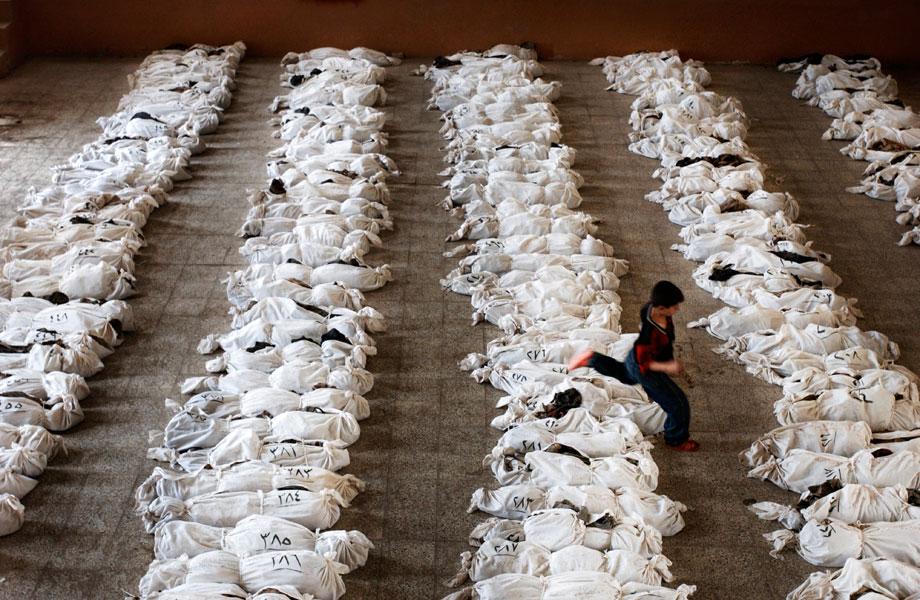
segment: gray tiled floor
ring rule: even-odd
[[[263,183],[265,151],[273,146],[264,108],[277,90],[276,61],[246,60],[241,70],[239,89],[209,152],[195,159],[193,181],[181,182],[144,230],[150,243],[137,265],[142,294],[133,301],[139,328],[93,381],[86,422],[66,436],[73,452],[53,463],[27,501],[28,523],[20,533],[0,540],[0,599],[114,598],[133,588],[151,555],[150,544],[131,511],[132,490],[152,466],[144,458],[147,431],[162,426],[168,416],[162,402],[186,375],[199,373],[203,360],[192,351],[201,334],[227,327],[221,277],[238,263],[234,233],[246,210],[246,189]],[[498,435],[487,427],[496,395],[459,372],[454,364],[468,352],[481,350],[494,331],[468,325],[470,309],[465,298],[443,295],[437,281],[456,261],[439,256],[453,221],[434,204],[445,194],[435,173],[442,168],[437,113],[424,110],[430,82],[407,75],[418,61],[407,61],[389,80],[391,153],[404,174],[391,183],[396,230],[385,235],[386,248],[371,257],[394,267],[395,282],[368,297],[388,318],[390,330],[378,337],[379,353],[370,364],[378,379],[370,398],[373,412],[352,452],[352,471],[366,480],[369,488],[344,515],[340,525],[363,529],[378,546],[366,568],[346,577],[349,599],[432,599],[448,591],[440,583],[455,571],[467,534],[478,518],[465,513],[470,491],[491,481],[478,464]],[[687,530],[665,543],[679,580],[701,586],[696,598],[781,598],[812,569],[796,558],[772,560],[759,534],[771,529],[744,511],[746,498],[792,500],[768,485],[745,479],[734,455],[773,424],[770,407],[778,392],[710,353],[714,341],[701,331],[681,331],[680,344],[693,378],[694,429],[704,448],[697,456],[655,451],[662,473],[661,491],[691,505]],[[918,368],[920,331],[909,319],[920,293],[916,249],[893,246],[900,233],[892,207],[842,190],[856,180],[863,166],[836,153],[839,144],[819,141],[828,118],[788,96],[795,78],[761,66],[712,66],[714,90],[739,96],[752,119],[750,145],[772,168],[773,188],[793,192],[803,204],[801,221],[815,226],[808,232],[820,248],[835,253],[834,267],[845,279],[844,292],[859,297],[868,317],[863,324],[889,333],[903,345],[905,365]],[[659,208],[641,197],[656,186],[650,175],[656,163],[625,151],[629,98],[605,92],[601,70],[579,63],[547,63],[548,76],[565,84],[558,105],[567,142],[579,150],[577,169],[586,177],[584,209],[605,220],[600,232],[633,267],[622,287],[626,330],[636,327],[636,312],[652,282],[667,276],[688,292],[683,323],[721,306],[691,283],[692,265],[668,249],[677,234]],[[112,111],[134,61],[33,61],[0,83],[0,113],[20,115],[24,123],[0,130],[0,216],[9,216],[26,186],[47,183],[48,169],[95,135],[94,118]],[[917,70],[900,70],[906,100],[920,98]]]

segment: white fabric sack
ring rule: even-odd
[[[572,545],[583,545],[597,550],[622,549],[631,550],[647,557],[661,553],[661,533],[639,520],[627,518],[615,523],[605,517],[598,521],[585,524],[574,510],[562,508],[535,511],[521,521],[491,518],[479,524],[470,535],[470,545],[479,545],[489,540],[504,539],[511,541],[528,541],[553,551]]]
[[[65,449],[62,436],[52,434],[46,429],[40,426],[30,425],[12,426],[0,422],[0,448],[9,448],[16,445],[30,449],[45,455],[49,459],[54,458],[59,452]]]
[[[23,526],[25,509],[17,497],[11,494],[0,494],[0,536],[8,535],[16,532]]]
[[[920,587],[920,568],[912,565],[894,560],[868,558],[866,559],[848,559],[841,570],[833,571],[822,571],[812,574],[804,583],[788,594],[788,600],[810,600],[816,598],[830,598],[837,600],[852,598],[857,594],[868,592],[862,597],[873,599],[904,599],[913,600],[917,591]]]
[[[362,292],[366,292],[378,289],[393,279],[389,267],[385,265],[376,268],[355,266],[344,264],[330,264],[315,268],[311,274],[310,285],[314,287],[318,285],[339,282],[350,288],[356,289]]]
[[[0,469],[0,495],[11,495],[21,500],[24,497],[37,486],[38,480],[6,467]]]
[[[312,551],[304,550],[285,550],[264,552],[240,559],[239,565],[243,586],[247,590],[254,591],[267,587],[290,585],[302,593],[309,594],[319,600],[338,600],[345,592],[345,586],[341,576],[348,571],[347,567]]]
[[[673,535],[680,531],[684,525],[682,514],[687,507],[667,497],[632,488],[622,488],[615,491],[597,486],[560,486],[544,490],[531,485],[511,485],[493,489],[479,488],[473,494],[468,512],[479,510],[498,517],[514,519],[522,519],[533,512],[547,508],[568,507],[584,511],[594,520],[610,514],[615,519],[629,517],[644,521],[666,536]]]
[[[287,550],[312,550],[322,555],[333,554],[335,561],[344,564],[351,570],[363,566],[373,545],[362,532],[337,530],[318,532],[288,520],[264,515],[252,515],[243,519],[233,528],[214,527],[186,521],[172,521],[161,524],[155,531],[155,552],[158,559],[176,558],[182,555],[195,556],[207,551],[220,549],[241,556],[251,555],[263,552]]]
[[[256,461],[237,464],[225,469],[205,469],[193,474],[188,474],[156,468],[151,475],[135,492],[137,509],[143,509],[157,497],[169,497],[183,500],[210,493],[248,491],[265,491],[296,488],[314,492],[330,489],[338,491],[345,503],[350,503],[364,487],[363,481],[351,475],[342,475],[317,467],[284,467]]]
[[[780,427],[765,434],[739,455],[742,464],[749,467],[761,465],[771,457],[781,459],[792,449],[808,450],[812,452],[832,454],[848,457],[862,450],[869,448],[872,436],[872,432],[868,425],[862,422],[830,421],[811,421]]]
[[[445,600],[459,600],[467,598],[475,600],[568,600],[575,598],[586,600],[638,600],[654,598],[665,600],[688,600],[696,588],[692,586],[683,585],[675,589],[671,589],[637,583],[621,584],[608,573],[587,571],[578,571],[547,577],[518,574],[505,574],[477,583],[471,588],[446,597]]]
[[[893,523],[887,522],[860,524],[849,524],[833,519],[819,520],[809,520],[798,534],[784,529],[763,535],[773,546],[772,554],[776,556],[790,543],[797,543],[797,552],[810,564],[833,567],[843,566],[848,559],[871,558],[885,558],[916,565],[920,554],[920,521],[912,520]]]
[[[139,583],[139,590],[141,597],[148,597],[152,594],[187,584],[208,583],[226,583],[240,585],[239,559],[235,555],[222,551],[216,550],[200,554],[192,558],[184,557],[173,559],[153,561]]]
[[[657,487],[658,468],[654,461],[648,454],[633,452],[619,456],[613,456],[591,459],[543,451],[535,451],[525,454],[522,460],[502,455],[500,451],[487,456],[483,466],[490,466],[497,479],[504,485],[515,483],[530,483],[544,489],[561,485],[597,485],[614,489],[627,487],[650,491]]]
[[[232,527],[247,516],[254,514],[281,517],[311,528],[328,528],[338,520],[343,501],[336,491],[330,490],[311,492],[300,490],[278,490],[267,492],[232,492],[207,494],[184,501],[171,498],[156,498],[142,515],[149,532],[157,523],[180,519],[218,527]]]
[[[248,600],[248,594],[239,585],[228,583],[190,583],[177,586],[171,589],[153,593],[145,597],[144,600],[186,600],[219,599]]]
[[[578,545],[572,545],[554,552],[530,542],[513,542],[505,540],[496,540],[481,545],[474,554],[467,552],[461,556],[461,570],[449,585],[457,585],[463,582],[467,576],[474,582],[481,581],[506,573],[517,573],[531,575],[554,575],[575,571],[595,571],[609,573],[622,583],[637,582],[658,586],[663,579],[672,579],[668,567],[671,563],[662,556],[646,558],[627,550],[612,550],[604,552]]]
[[[749,471],[748,476],[767,480],[784,489],[802,493],[812,487],[828,483],[842,486],[848,483],[858,483],[885,487],[900,485],[913,489],[920,485],[920,454],[910,449],[894,453],[889,451],[881,452],[879,457],[874,456],[872,450],[863,450],[848,458],[829,454],[793,449],[780,459],[771,458]]]

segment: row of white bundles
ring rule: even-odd
[[[168,401],[176,412],[162,432],[154,433],[150,457],[162,462],[136,492],[137,510],[155,541],[156,557],[138,586],[140,599],[226,597],[337,600],[346,592],[342,576],[364,565],[373,543],[359,531],[332,530],[342,511],[365,488],[361,479],[339,472],[349,465],[348,447],[360,438],[360,421],[370,416],[366,395],[375,383],[366,361],[377,352],[373,335],[386,330],[383,316],[365,303],[364,293],[380,288],[390,279],[388,267],[367,264],[364,255],[381,244],[380,232],[391,227],[387,178],[397,170],[386,154],[385,112],[374,106],[384,104],[385,67],[399,61],[365,47],[347,51],[323,48],[283,57],[281,83],[288,93],[275,99],[271,108],[282,145],[268,154],[268,186],[250,197],[251,206],[239,235],[247,239],[240,250],[249,266],[228,276],[231,330],[203,338],[197,350],[212,357],[206,362],[207,375],[187,379],[181,392],[190,396],[183,405]]]
[[[869,162],[860,184],[846,189],[853,193],[862,193],[872,198],[894,202],[899,214],[896,219],[900,225],[914,225],[913,229],[903,234],[899,245],[920,244],[920,116],[898,99],[898,87],[895,80],[882,72],[880,62],[874,58],[844,58],[830,55],[810,55],[801,59],[780,63],[779,70],[789,72],[801,72],[791,95],[820,108],[833,119],[830,127],[822,136],[824,140],[844,140],[849,143],[839,151],[852,158]]]
[[[596,219],[578,210],[582,177],[572,169],[576,152],[563,144],[554,101],[560,93],[560,84],[539,79],[543,70],[532,48],[501,45],[480,53],[464,52],[437,59],[431,68],[419,68],[434,85],[430,106],[443,111],[441,132],[448,143],[444,207],[464,221],[446,241],[464,241],[445,255],[462,257],[461,264],[442,281],[444,288],[471,297],[474,324],[485,321],[501,328],[506,335],[489,343],[485,354],[471,354],[460,363],[477,380],[509,394],[497,405],[507,410],[492,423],[505,433],[482,464],[492,471],[500,487],[475,491],[469,510],[494,515],[470,535],[474,550],[462,554],[460,569],[448,585],[472,584],[448,598],[596,598],[687,598],[694,587],[660,588],[672,579],[669,560],[661,554],[661,537],[682,529],[684,505],[655,493],[659,473],[644,435],[661,431],[665,415],[640,389],[606,376],[568,373],[565,365],[576,353],[592,349],[623,357],[636,336],[621,335],[618,284],[628,265],[615,257],[611,246],[595,238]]]
[[[190,156],[205,149],[200,136],[214,131],[231,99],[236,70],[246,48],[242,43],[220,47],[197,45],[184,50],[158,51],[147,57],[129,79],[131,91],[122,98],[114,115],[97,120],[103,132],[53,171],[52,184],[39,191],[30,189],[12,221],[0,233],[0,443],[0,536],[19,530],[25,515],[20,500],[36,486],[38,477],[61,446],[61,438],[48,432],[64,431],[84,420],[80,403],[90,392],[83,378],[96,374],[133,325],[132,310],[124,300],[135,293],[134,255],[144,244],[142,229],[152,211],[164,202],[174,182],[189,179]]]
[[[763,166],[743,140],[748,122],[738,100],[704,90],[710,76],[699,62],[683,62],[674,51],[600,60],[614,89],[639,95],[633,104],[631,150],[660,159],[663,166],[655,173],[664,183],[649,199],[663,204],[672,221],[683,226],[677,251],[702,264],[695,272],[696,283],[731,306],[689,325],[703,327],[725,343],[716,352],[743,364],[749,372],[783,388],[783,398],[773,407],[781,427],[763,436],[740,456],[750,475],[803,494],[799,509],[772,503],[755,503],[751,509],[764,519],[777,519],[789,529],[766,535],[776,552],[793,545],[807,561],[820,566],[841,566],[849,559],[888,559],[886,569],[896,568],[900,577],[916,577],[919,555],[912,535],[916,489],[920,489],[920,405],[916,375],[895,363],[899,347],[882,334],[857,328],[855,301],[832,291],[841,281],[826,265],[830,257],[812,249],[795,217],[798,207],[789,195],[763,190]]]

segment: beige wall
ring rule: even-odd
[[[678,48],[684,56],[708,60],[742,60],[770,63],[779,57],[811,52],[870,53],[887,62],[920,62],[920,0],[774,0],[568,0],[454,0],[448,1],[388,0],[24,0],[23,29],[27,54],[137,54],[174,43],[245,41],[254,54],[271,55],[325,45],[347,46],[365,45],[410,56],[428,56],[503,42],[536,41],[542,57],[583,59],[644,49]]]

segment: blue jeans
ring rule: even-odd
[[[678,445],[689,439],[690,409],[688,399],[680,387],[665,373],[650,371],[646,375],[642,373],[636,361],[634,351],[630,351],[624,364],[601,353],[594,353],[589,362],[589,366],[604,375],[611,376],[628,385],[640,384],[651,400],[658,404],[666,414],[664,429],[665,442],[670,445]]]

